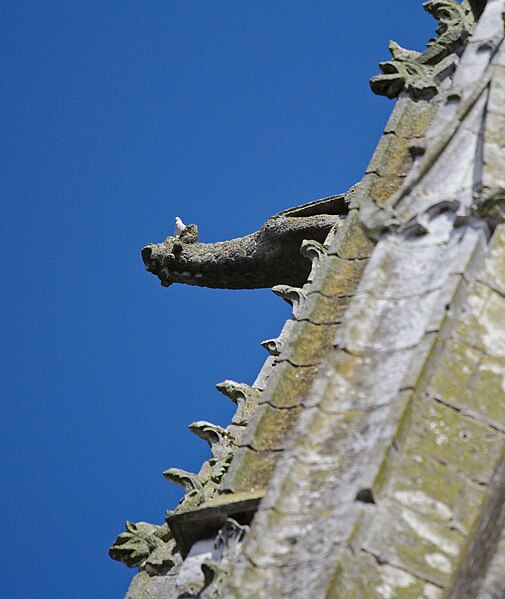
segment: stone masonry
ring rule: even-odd
[[[438,20],[437,36],[421,54],[390,43],[392,57],[370,83],[373,91],[396,99],[395,107],[362,181],[345,195],[332,196],[288,216],[319,214],[317,222],[331,223],[321,239],[305,228],[304,240],[297,241],[306,269],[298,287],[280,280],[273,291],[292,305],[294,313],[277,338],[263,342],[270,355],[252,386],[225,380],[216,387],[238,406],[227,428],[196,421],[189,428],[210,446],[211,456],[196,475],[173,467],[164,473],[167,480],[183,486],[187,494],[161,525],[129,522],[110,550],[111,557],[138,569],[125,599],[352,599],[497,599],[505,597],[505,50],[505,0],[430,0],[422,6]],[[162,246],[155,273],[163,280],[165,263],[174,264],[173,245],[190,244],[182,249],[197,256],[209,255],[188,228],[185,241],[171,236],[169,250]],[[255,262],[255,247],[248,243],[248,266],[260,282],[269,262]],[[189,278],[167,274],[171,282],[194,284],[196,268]],[[224,264],[226,280],[239,281]]]

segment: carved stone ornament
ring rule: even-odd
[[[190,431],[209,444],[213,456],[203,464],[197,475],[177,468],[171,468],[162,473],[165,479],[184,488],[185,494],[176,509],[171,514],[199,506],[214,497],[230,465],[235,445],[233,436],[226,429],[205,421],[198,421],[189,425]]]
[[[142,249],[142,256],[146,270],[158,276],[163,286],[167,287],[174,283],[181,283],[212,288],[247,289],[271,287],[277,284],[300,286],[304,284],[311,270],[311,260],[300,253],[301,243],[307,239],[323,243],[330,230],[348,213],[348,201],[345,193],[285,210],[273,216],[256,232],[237,239],[214,243],[198,243],[198,230],[196,225],[185,226],[180,219],[176,222],[176,234],[168,237],[161,244],[149,244]]]
[[[176,544],[167,525],[158,526],[144,522],[135,523],[126,521],[126,531],[120,534],[110,549],[109,554],[112,559],[119,561],[131,568],[136,567],[154,574],[166,572],[175,564]]]
[[[393,60],[379,64],[382,74],[372,78],[370,82],[372,91],[377,94],[393,98],[398,96],[404,89],[416,98],[428,94],[435,95],[438,89],[438,83],[437,76],[442,69],[434,67],[440,67],[443,60],[465,43],[474,26],[474,18],[472,10],[467,0],[459,3],[454,0],[430,0],[423,4],[424,9],[438,20],[439,24],[436,30],[438,37],[429,41],[427,48],[423,53],[407,50],[392,41],[389,45]]]
[[[475,215],[485,219],[493,226],[504,223],[505,221],[505,189],[501,188],[496,188],[489,191],[474,203],[473,210]]]

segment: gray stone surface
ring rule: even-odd
[[[303,281],[285,282],[274,291],[293,305],[293,316],[278,338],[265,342],[269,357],[253,388],[226,380],[219,388],[239,406],[228,430],[195,422],[195,432],[215,447],[213,459],[222,460],[223,438],[233,436],[232,457],[216,476],[205,464],[196,480],[217,480],[197,514],[203,530],[215,499],[234,501],[242,494],[257,501],[264,495],[243,544],[235,546],[232,558],[206,562],[176,589],[174,579],[178,564],[167,575],[150,577],[143,571],[133,581],[128,599],[177,598],[185,586],[186,597],[249,599],[317,599],[378,597],[391,599],[496,598],[504,596],[504,542],[505,362],[505,224],[505,163],[505,54],[503,50],[505,0],[490,0],[461,56],[465,33],[447,28],[439,32],[453,43],[444,55],[443,44],[430,44],[423,63],[418,55],[393,46],[399,75],[410,62],[439,68],[435,97],[429,87],[421,85],[419,97],[411,82],[404,81],[400,98],[361,185],[352,191],[352,208],[346,219],[335,226],[328,238],[302,244],[307,266]],[[467,18],[471,4],[442,0],[427,3],[444,24],[458,27],[457,15]],[[477,16],[484,6],[475,0],[471,8]],[[204,262],[206,249],[196,250],[197,262]],[[360,217],[376,244],[363,234]],[[423,83],[427,70],[413,73]],[[196,481],[187,475],[191,495]],[[161,273],[164,282],[171,282],[171,273]]]

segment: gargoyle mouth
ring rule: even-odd
[[[150,262],[152,254],[152,245],[148,245],[143,248],[142,247],[141,253],[142,259],[146,268],[146,270],[150,271]]]

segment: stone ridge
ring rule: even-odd
[[[505,451],[505,353],[502,335],[505,318],[505,218],[504,141],[505,53],[502,49],[505,0],[491,0],[461,58],[458,49],[438,73],[436,99],[403,91],[362,183],[355,191],[349,215],[333,229],[324,244],[313,240],[302,243],[303,255],[313,263],[304,286],[277,285],[273,290],[293,305],[293,320],[287,322],[278,338],[263,342],[270,355],[253,387],[225,380],[217,388],[238,405],[236,414],[227,429],[203,422],[192,423],[192,431],[211,445],[212,457],[196,475],[172,468],[164,475],[187,489],[186,497],[162,527],[131,522],[113,549],[127,564],[140,566],[126,599],[153,599],[183,597],[246,599],[386,597],[435,599],[443,597],[491,599],[503,586],[500,567],[504,558],[503,468]],[[215,537],[211,559],[200,546],[209,535]],[[454,1],[428,2],[440,8]],[[458,5],[467,17],[468,4]],[[378,239],[377,246],[364,232]]]
[[[374,597],[435,598],[452,589],[469,537],[493,495],[491,484],[505,450],[503,418],[505,367],[502,334],[505,317],[505,302],[499,269],[505,255],[500,224],[488,247],[488,234],[497,221],[475,211],[487,189],[502,188],[500,163],[505,142],[491,142],[493,133],[488,120],[489,108],[498,100],[504,77],[500,71],[505,1],[496,0],[488,5],[456,73],[453,87],[444,94],[436,117],[426,135],[427,162],[416,164],[390,205],[400,205],[395,215],[406,224],[397,230],[386,217],[383,221],[383,234],[371,256],[355,295],[350,301],[335,342],[338,350],[323,364],[310,392],[313,402],[305,408],[277,466],[235,568],[221,597],[230,598]],[[483,279],[481,273],[493,272],[494,280]],[[480,567],[484,573],[488,568],[489,554]],[[502,149],[495,161],[492,145]]]

